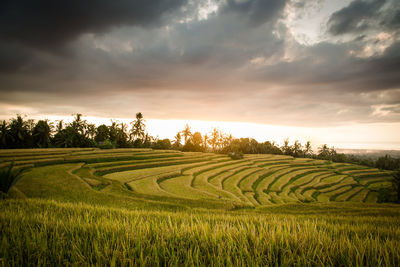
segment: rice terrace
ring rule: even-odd
[[[1,202],[1,260],[3,264],[63,265],[69,263],[81,265],[306,265],[344,265],[397,266],[400,260],[400,211],[396,204],[376,204],[379,199],[379,188],[391,186],[392,172],[358,165],[306,158],[295,158],[283,155],[245,155],[243,159],[234,160],[223,154],[144,149],[118,149],[110,150],[69,148],[65,149],[37,149],[1,150],[0,159],[4,168],[13,160],[15,168],[24,168],[23,176],[9,192],[12,197]]]
[[[0,5],[0,266],[275,266],[400,266],[400,0],[71,0],[61,1],[39,0],[3,0]]]

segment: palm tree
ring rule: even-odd
[[[109,127],[109,133],[110,141],[114,144],[116,143],[118,132],[118,126],[116,121],[111,120],[111,125]]]
[[[182,139],[180,132],[178,132],[174,138],[175,138],[174,145],[176,148],[180,148],[181,144],[181,137]]]
[[[4,119],[0,125],[0,148],[6,148],[10,146],[10,143],[14,142],[14,139],[11,133],[10,132],[9,126],[5,120]]]
[[[131,123],[132,126],[129,139],[131,140],[129,141],[133,141],[133,139],[138,138],[142,140],[142,142],[145,136],[145,125],[144,123],[145,121],[141,112],[140,112],[136,114],[136,120],[132,122]]]
[[[192,135],[190,127],[187,123],[185,126],[185,128],[182,132],[183,137],[184,135],[185,145],[187,142],[189,137]]]
[[[87,124],[87,129],[86,133],[89,139],[93,140],[96,134],[97,129],[96,128],[95,124]]]
[[[19,148],[25,147],[27,144],[29,136],[29,129],[26,121],[24,121],[21,115],[17,115],[17,118],[11,120],[10,127],[9,125],[10,132],[13,137],[14,141],[14,147]]]
[[[73,128],[69,126],[56,133],[56,134],[54,137],[54,142],[56,146],[61,147],[65,147],[65,148],[74,146],[74,136],[75,132]]]
[[[282,149],[282,152],[286,155],[291,155],[292,153],[292,151],[290,150],[292,150],[289,144],[289,139],[285,139],[284,142],[284,143],[281,149]]]
[[[313,153],[311,145],[311,142],[309,141],[308,140],[304,147],[305,148],[303,152],[304,153],[304,157],[308,157],[307,156],[312,154]]]
[[[63,122],[63,120],[59,120],[56,127],[56,132],[58,133],[62,131],[64,127]]]
[[[77,135],[85,135],[86,133],[87,126],[87,122],[88,121],[80,119],[82,118],[82,114],[77,113],[74,120],[71,125],[74,130],[75,131]]]
[[[210,133],[210,137],[209,142],[212,147],[212,149],[215,153],[217,146],[218,146],[221,134],[219,130],[217,128],[213,128],[212,132]]]
[[[219,145],[224,149],[228,149],[228,146],[229,148],[233,140],[233,137],[230,133],[229,135],[225,134],[224,134],[220,132],[219,136],[220,134],[219,143],[218,142],[217,146]]]
[[[204,142],[203,143],[204,151],[207,152],[208,148],[208,147],[207,143],[209,138],[207,134],[205,134],[203,138]]]
[[[128,142],[127,142],[128,137],[127,132],[127,125],[124,123],[119,123],[121,124],[117,125],[117,140],[116,140],[119,147],[128,147]]]
[[[296,140],[293,145],[292,150],[293,156],[295,157],[297,157],[301,154],[302,150],[302,148],[301,150],[302,146],[301,143],[297,140]]]
[[[322,145],[322,146],[317,149],[319,149],[318,153],[318,157],[322,158],[323,159],[328,159],[330,154],[330,151],[327,145],[326,144]]]
[[[51,132],[52,124],[50,123],[46,120],[41,120],[36,123],[36,124],[33,129],[32,134],[34,140],[34,144],[35,144],[39,147],[49,147],[51,143],[50,139],[51,137]]]

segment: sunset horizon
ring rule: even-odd
[[[337,149],[362,150],[400,150],[400,142],[397,137],[396,130],[400,125],[395,125],[387,123],[362,124],[312,128],[313,127],[296,127],[285,125],[269,125],[257,123],[226,121],[163,119],[153,119],[145,117],[146,130],[152,137],[160,139],[169,139],[173,142],[176,133],[184,129],[185,125],[189,125],[193,132],[199,132],[203,135],[208,134],[215,128],[219,129],[223,133],[228,135],[230,134],[235,138],[253,138],[259,142],[263,142],[267,141],[274,142],[278,145],[282,145],[284,140],[287,139],[292,143],[297,140],[304,144],[310,140],[314,150],[318,150],[318,148],[324,144]],[[91,116],[87,116],[83,113],[83,119],[98,126],[102,124],[109,126],[112,121],[129,125],[128,129],[130,129],[130,123],[135,120],[134,116],[131,118],[110,118]],[[49,116],[42,115],[30,116],[26,114],[20,114],[27,119],[33,119],[36,121],[46,119],[54,124],[61,120],[65,123],[73,122],[73,114],[67,116],[47,115]],[[6,117],[0,117],[0,120],[10,120],[18,115]],[[381,141],[383,136],[385,137],[386,142]]]

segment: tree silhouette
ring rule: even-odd
[[[0,148],[6,148],[10,146],[10,144],[14,142],[14,138],[11,133],[9,127],[9,126],[5,120],[4,119],[0,125]]]
[[[185,129],[181,132],[184,138],[185,142],[185,144],[186,144],[190,136],[192,135],[190,126],[187,123],[185,126]]]
[[[211,131],[209,139],[209,143],[211,146],[213,151],[215,152],[217,147],[219,143],[220,137],[221,136],[220,132],[217,128],[213,128],[212,133]]]
[[[302,147],[301,143],[297,140],[296,140],[293,145],[292,148],[292,155],[295,157],[299,157],[302,153]]]
[[[13,136],[13,146],[11,147],[18,148],[30,147],[29,140],[30,134],[29,130],[29,126],[27,122],[23,120],[22,116],[17,114],[17,118],[11,120],[9,127],[10,134]]]
[[[281,149],[282,149],[282,152],[286,155],[291,155],[292,153],[292,149],[289,144],[289,139],[285,139],[284,142],[284,143]]]
[[[95,125],[96,124],[89,124],[88,122],[87,127],[87,129],[86,134],[89,139],[94,140],[94,139],[96,135],[97,129]]]
[[[39,120],[34,127],[32,133],[33,140],[35,145],[42,148],[49,147],[51,144],[51,134],[52,124],[50,123],[46,120]]]
[[[99,126],[98,126],[96,130],[96,133],[95,140],[97,143],[104,142],[107,140],[110,140],[110,132],[109,127],[103,124]]]
[[[62,131],[64,127],[63,120],[59,120],[57,123],[56,128],[56,133],[58,133]]]
[[[139,113],[136,113],[136,120],[132,122],[131,123],[132,126],[129,137],[130,141],[134,141],[136,139],[140,139],[140,142],[144,142],[145,132],[145,123],[144,125],[145,120],[143,119],[143,115],[141,112],[137,112]]]
[[[82,120],[82,114],[77,113],[74,120],[71,125],[71,126],[74,130],[77,136],[78,135],[84,135],[86,130],[87,122],[84,120]]]
[[[66,147],[64,148],[70,147],[74,147],[74,138],[75,132],[73,128],[71,127],[67,127],[58,132],[56,134],[54,137],[54,142],[57,147]]]
[[[174,142],[174,144],[173,144],[175,148],[179,149],[181,146],[181,140],[182,138],[180,132],[179,132],[175,135],[174,139],[175,137]]]
[[[202,151],[203,149],[202,150],[203,141],[202,136],[200,132],[196,132],[192,135],[191,140],[197,152],[198,151]]]
[[[207,152],[208,150],[208,142],[209,138],[207,134],[205,134],[203,138],[203,143],[204,151]]]
[[[322,145],[322,146],[317,149],[319,149],[318,152],[318,157],[322,159],[329,159],[330,154],[330,150],[326,144]]]
[[[306,157],[312,155],[313,151],[311,146],[311,142],[309,141],[308,140],[304,147],[304,152],[303,150],[304,157]]]

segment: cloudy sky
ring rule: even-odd
[[[275,138],[278,142],[287,137],[334,145],[400,149],[400,39],[400,0],[203,0],[95,0],[89,1],[7,0],[1,2],[0,15],[0,118],[8,118],[17,114],[25,114],[29,117],[60,117],[79,112],[90,117],[132,119],[137,111],[141,111],[147,119],[152,135],[167,136],[165,120],[173,120],[178,127],[188,120],[196,127],[204,127],[204,123],[227,128],[235,134],[253,136],[259,139]]]

